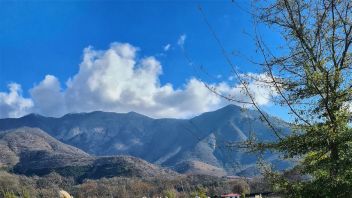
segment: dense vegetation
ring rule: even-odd
[[[146,197],[167,196],[170,198],[175,197],[189,197],[192,195],[206,195],[210,196],[219,195],[224,193],[237,192],[241,193],[258,192],[262,192],[268,189],[268,184],[263,180],[259,178],[251,179],[229,179],[207,176],[196,175],[190,176],[182,176],[177,178],[171,179],[156,178],[150,179],[144,179],[133,177],[122,177],[104,178],[97,180],[85,180],[80,184],[71,177],[63,177],[56,173],[52,173],[42,177],[35,176],[29,177],[21,175],[17,175],[4,171],[0,171],[0,197],[10,198],[17,197],[22,197],[26,198],[33,197],[57,197],[59,190],[64,189],[76,198],[99,197],[117,197],[122,198],[139,197],[148,196]]]

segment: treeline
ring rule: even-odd
[[[262,192],[268,190],[268,185],[262,178],[248,179],[230,179],[199,175],[182,176],[174,179],[166,178],[157,178],[149,179],[121,177],[105,178],[97,180],[85,180],[81,183],[76,182],[72,177],[64,177],[56,173],[52,173],[43,177],[33,176],[30,177],[21,175],[12,174],[5,171],[0,171],[0,191],[1,189],[0,198],[14,198],[19,197],[28,198],[37,197],[39,198],[58,197],[59,190],[64,190],[68,192],[75,198],[114,197],[122,198],[139,197],[165,197],[172,198],[177,197],[182,198],[191,197],[197,195],[201,197],[220,195],[225,193],[238,192],[236,193]]]

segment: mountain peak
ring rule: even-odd
[[[134,111],[131,111],[126,114],[130,115],[134,115],[141,116],[145,116],[141,114]]]
[[[212,111],[206,112],[195,117],[191,120],[207,117],[210,117],[212,119],[223,117],[227,117],[234,114],[236,115],[240,115],[240,113],[242,110],[242,108],[238,106],[233,104],[229,104],[229,105],[223,107],[219,109]]]
[[[32,117],[36,118],[45,117],[41,115],[36,113],[31,113],[29,114],[28,114],[22,117],[23,118],[28,117]]]
[[[228,104],[230,105],[227,105],[217,110],[226,110],[224,109],[229,110],[239,110],[243,109],[243,108],[237,105],[233,104]]]

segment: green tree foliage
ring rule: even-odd
[[[2,193],[4,198],[17,198],[17,197],[14,192],[10,191],[5,191]]]
[[[197,188],[197,190],[196,190],[191,193],[191,197],[195,197],[197,196],[201,198],[207,198],[208,196],[206,194],[206,189],[204,188]]]
[[[173,189],[168,189],[163,192],[164,197],[171,198],[176,198],[177,196],[177,192]]]
[[[30,197],[30,192],[28,190],[24,189],[22,189],[21,193],[21,197],[24,198],[30,198],[31,196]]]
[[[239,180],[235,181],[229,182],[232,187],[232,192],[240,194],[248,194],[250,193],[250,189],[249,185],[246,181],[242,180]]]
[[[277,0],[275,1],[261,1],[256,4],[256,22],[267,25],[274,30],[279,30],[284,44],[275,50],[265,42],[259,33],[255,35],[258,52],[262,54],[263,60],[260,64],[270,79],[264,82],[275,89],[277,95],[273,97],[276,102],[289,108],[296,121],[292,124],[293,132],[289,134],[284,134],[272,127],[277,137],[277,141],[265,143],[251,141],[247,142],[259,151],[268,149],[281,152],[287,159],[298,159],[299,163],[293,173],[281,174],[267,170],[268,177],[272,179],[275,189],[283,193],[288,197],[349,197],[352,192],[352,149],[351,112],[350,108],[352,96],[352,61],[351,57],[352,29],[352,0]]]

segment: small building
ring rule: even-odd
[[[221,195],[221,197],[228,198],[241,198],[241,195],[236,193],[231,193],[229,194]]]

